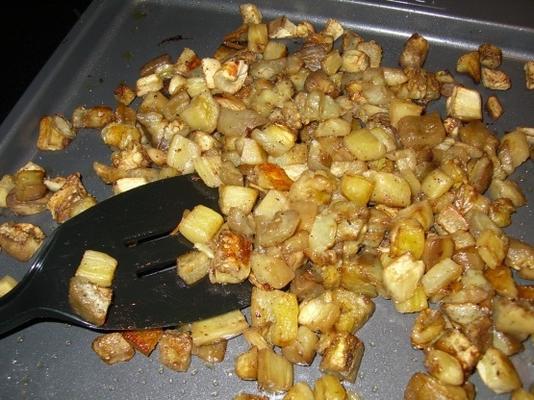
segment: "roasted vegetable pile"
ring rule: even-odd
[[[404,391],[404,399],[474,399],[475,389],[468,379],[475,371],[494,393],[512,393],[513,400],[534,398],[523,385],[509,357],[523,350],[523,342],[534,338],[534,286],[524,283],[534,279],[534,250],[532,245],[508,236],[503,229],[511,224],[513,213],[527,201],[519,186],[511,177],[517,167],[531,159],[534,128],[522,127],[497,134],[483,122],[483,100],[476,84],[495,90],[509,90],[512,81],[501,68],[501,49],[489,43],[459,57],[456,71],[473,77],[473,87],[462,86],[449,71],[427,71],[424,67],[430,43],[416,32],[406,42],[399,58],[399,67],[382,67],[382,47],[329,19],[320,31],[308,22],[294,23],[284,16],[266,22],[254,4],[241,5],[242,25],[228,35],[212,57],[201,58],[188,47],[175,60],[167,53],[144,64],[134,88],[122,83],[115,91],[116,107],[77,107],[70,121],[59,114],[42,118],[37,145],[43,152],[65,149],[82,127],[99,129],[103,140],[113,151],[110,165],[94,162],[95,172],[116,194],[158,179],[181,174],[196,174],[207,186],[219,189],[219,211],[198,205],[177,222],[176,234],[182,234],[195,248],[177,258],[177,277],[190,285],[206,277],[214,284],[234,284],[248,280],[254,285],[249,320],[239,311],[172,329],[113,333],[97,338],[92,347],[107,364],[131,359],[136,349],[148,357],[157,345],[162,363],[173,371],[187,371],[193,354],[211,363],[223,361],[227,339],[242,334],[251,347],[234,360],[238,378],[258,381],[258,389],[272,393],[288,392],[283,399],[349,399],[342,382],[355,382],[365,347],[356,334],[374,313],[373,297],[390,299],[399,313],[418,313],[409,339],[413,346],[424,351],[426,371],[413,375]],[[49,209],[58,224],[92,206],[96,201],[83,187],[79,174],[51,179],[40,166],[31,163],[0,182],[0,204],[21,215]],[[104,290],[107,304],[113,271],[92,262],[71,283],[71,301],[77,311],[100,324],[105,318],[99,310],[84,309],[76,293]],[[40,229],[19,224],[5,224],[0,227],[0,246],[20,259],[27,260],[43,239]],[[293,365],[310,365],[318,354],[323,375],[311,389],[306,382],[294,382]],[[495,93],[486,99],[487,113],[495,120],[505,111]],[[428,104],[446,97],[444,116],[427,110]],[[533,89],[533,61],[525,65],[526,87]],[[263,399],[267,397],[241,393],[235,399]]]

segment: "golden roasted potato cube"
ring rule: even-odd
[[[114,91],[114,96],[117,101],[118,102],[124,105],[128,106],[135,99],[136,95],[134,91],[130,87],[123,83],[120,83]]]
[[[238,143],[238,149],[240,152],[241,163],[249,165],[256,165],[267,162],[267,155],[265,151],[260,145],[260,144],[253,139],[247,138],[242,138]]]
[[[368,266],[371,268],[366,268],[367,266],[362,267],[356,263],[344,262],[341,268],[341,286],[346,289],[357,294],[373,297],[377,296],[377,286],[382,288],[382,266],[378,260],[375,264]],[[375,271],[379,281],[371,281],[368,276],[365,275],[365,272],[370,272],[371,270]]]
[[[498,233],[491,229],[484,229],[477,239],[476,244],[479,255],[490,268],[494,268],[503,263],[508,250],[508,240],[506,236],[501,233]]]
[[[277,291],[271,296],[270,309],[270,313],[271,317],[270,322],[272,322],[268,332],[269,339],[271,343],[282,347],[287,345],[297,338],[298,330],[298,317],[299,309],[296,295],[289,293]]]
[[[251,211],[255,203],[258,196],[258,190],[248,187],[229,185],[221,185],[219,191],[219,206],[223,215],[229,215],[231,208],[237,208],[245,214],[249,214]]]
[[[463,88],[465,87],[455,86],[452,91],[451,96],[447,98],[446,105],[447,111],[447,115],[465,121],[482,120],[482,100],[479,92],[473,89]]]
[[[512,335],[506,334],[495,329],[493,329],[493,333],[492,346],[500,351],[507,356],[511,356],[523,350],[524,347],[520,339]]]
[[[330,212],[325,212],[317,215],[312,226],[309,237],[309,247],[310,251],[317,253],[323,252],[333,246],[335,241],[337,229],[337,222],[334,214]]]
[[[320,378],[316,380],[314,388],[314,400],[347,400],[347,393],[340,381],[336,376],[326,374]]]
[[[466,373],[470,373],[477,363],[481,355],[477,346],[466,336],[458,330],[454,329],[448,329],[439,336],[438,340],[434,343],[434,347],[452,355],[461,363],[462,367]]]
[[[218,104],[211,95],[209,91],[203,91],[192,99],[188,106],[180,113],[180,117],[194,130],[199,130],[208,133],[212,133],[216,128],[219,115],[219,106]]]
[[[264,51],[267,44],[269,40],[268,29],[266,24],[260,23],[254,24],[249,24],[248,29],[247,40],[248,46],[248,50],[257,53],[261,53]]]
[[[495,200],[501,198],[506,198],[511,200],[513,204],[516,208],[523,206],[526,202],[526,199],[519,186],[516,182],[509,180],[503,180],[494,178],[491,183],[489,189],[489,196]]]
[[[257,141],[260,145],[269,155],[275,156],[279,156],[290,150],[295,144],[296,140],[296,136],[290,129],[283,125],[279,124],[270,124],[262,130],[258,129],[254,129],[251,134],[251,138]]]
[[[200,157],[200,149],[197,144],[189,139],[182,136],[183,135],[175,134],[172,139],[167,152],[167,159],[166,161],[167,165],[177,170],[183,175],[193,173],[195,170],[194,159]]]
[[[516,287],[516,283],[513,277],[511,269],[508,267],[503,265],[499,265],[492,269],[491,268],[484,271],[484,276],[490,283],[495,290],[497,294],[505,297],[511,299],[516,299],[518,296],[518,288]]]
[[[422,67],[426,59],[428,53],[429,45],[427,40],[422,36],[417,33],[415,33],[405,42],[403,50],[400,56],[400,63],[401,67],[406,68],[418,68]]]
[[[480,56],[478,51],[473,51],[462,55],[457,61],[456,70],[457,72],[469,74],[475,83],[479,83],[481,78],[481,73]]]
[[[121,178],[116,180],[113,185],[113,193],[116,195],[146,184],[149,182],[145,177],[127,177]],[[93,203],[91,206],[95,204]],[[77,214],[73,214],[73,216],[75,215]],[[90,198],[85,198],[88,199]],[[86,204],[89,205],[91,204]],[[82,211],[84,210],[79,210]]]
[[[396,310],[401,313],[410,313],[419,312],[423,310],[428,308],[427,296],[422,286],[418,286],[411,297],[404,301],[400,302],[395,302],[394,305]]]
[[[178,372],[183,372],[187,371],[191,363],[192,339],[190,334],[186,332],[180,332],[168,330],[164,332],[159,341],[159,362],[168,368]]]
[[[20,223],[6,222],[0,225],[0,248],[4,250],[8,255],[20,261],[28,261],[35,253],[38,250],[45,238],[43,231],[37,226],[27,223]]]
[[[487,101],[486,99],[486,109],[491,117],[495,120],[499,119],[502,115],[504,113],[504,109],[498,97],[496,96],[489,96]]]
[[[534,247],[524,242],[520,241],[516,239],[511,239],[505,261],[506,265],[517,270],[522,271],[534,270]]]
[[[185,75],[201,65],[201,59],[197,56],[195,52],[189,48],[184,48],[177,61],[174,67],[176,72],[181,75]]]
[[[355,157],[358,160],[368,161],[380,159],[384,156],[387,150],[384,144],[376,137],[371,130],[364,128],[353,131],[342,139],[345,146]]]
[[[441,290],[445,288],[460,277],[463,271],[462,267],[449,258],[445,258],[436,264],[425,273],[421,280],[422,285],[427,295],[430,296],[437,294]]]
[[[344,51],[342,55],[342,65],[340,69],[345,72],[351,73],[355,73],[364,71],[369,68],[370,61],[368,55],[362,51],[355,49],[350,49]]]
[[[396,98],[391,101],[389,111],[389,115],[392,127],[398,128],[399,121],[405,117],[410,116],[417,117],[421,115],[424,109],[425,108],[421,106],[413,103],[409,100],[397,99]]]
[[[256,245],[267,247],[279,245],[292,236],[297,230],[299,223],[299,215],[297,211],[291,209],[286,211],[280,211],[275,214],[272,220],[262,216],[255,218],[256,228]]]
[[[266,189],[274,189],[278,190],[285,191],[289,190],[293,182],[288,176],[283,168],[275,164],[267,163],[262,163],[255,166],[254,169],[255,179],[250,179],[257,185],[261,188]]]
[[[368,179],[362,176],[358,175],[352,175],[344,174],[341,180],[341,186],[340,188],[342,193],[345,197],[353,202],[358,206],[366,206],[370,199],[374,188],[374,183]]]
[[[507,74],[502,71],[498,70],[491,69],[484,67],[482,69],[482,84],[487,88],[493,90],[506,90],[510,89],[511,85],[511,80]]]
[[[75,276],[87,279],[90,282],[101,287],[111,287],[118,261],[114,258],[107,254],[102,252],[91,250],[86,250],[83,255],[79,265],[75,273]]]
[[[443,384],[437,379],[429,375],[422,373],[415,373],[410,379],[404,391],[404,400],[440,400],[444,399],[457,400],[474,400],[474,389],[472,384],[468,383],[462,386],[455,386]]]
[[[382,67],[385,82],[387,86],[395,86],[404,84],[408,81],[408,77],[401,68]],[[390,104],[390,108],[394,101],[398,100],[394,98]],[[390,119],[393,126],[393,119],[391,118],[392,114],[390,114]]]
[[[335,333],[328,346],[323,352],[320,367],[321,371],[334,375],[344,380],[354,382],[358,373],[364,350],[364,344],[355,336],[346,332]]]
[[[275,289],[282,289],[292,281],[295,275],[293,270],[289,267],[283,259],[272,255],[253,252],[250,258],[250,264],[252,273],[254,278],[253,281],[261,287],[268,286]]]
[[[407,207],[411,202],[411,188],[405,179],[392,173],[386,172],[366,171],[363,175],[374,183],[374,186],[370,201],[379,204],[392,207]]]
[[[250,240],[243,235],[235,233],[228,229],[223,229],[219,234],[215,242],[216,251],[210,265],[209,276],[211,283],[236,283],[243,282],[249,275],[251,270],[250,257],[252,250],[252,244]]]
[[[498,296],[496,296],[493,302],[493,315],[495,327],[499,331],[513,335],[517,335],[534,334],[534,310],[528,302],[514,301]]]
[[[0,280],[0,297],[4,296],[5,295],[17,286],[17,282],[14,278],[9,275],[4,275]]]
[[[250,3],[240,4],[240,13],[243,19],[243,24],[258,24],[262,22],[262,16],[261,12],[256,5]]]
[[[426,352],[425,359],[425,366],[429,372],[443,384],[458,386],[464,383],[464,374],[460,362],[453,356],[441,350],[431,348]]]
[[[192,354],[196,356],[206,362],[211,364],[218,363],[224,361],[227,345],[228,340],[222,340],[216,343],[199,346],[193,345]]]
[[[443,313],[439,310],[427,309],[421,311],[417,317],[412,328],[411,337],[411,342],[414,347],[421,349],[427,348],[429,346],[442,335],[446,326],[446,321]]]
[[[178,229],[181,234],[192,243],[206,243],[210,241],[222,225],[224,221],[222,216],[215,211],[202,205],[198,205],[191,211],[183,216],[178,226]]]
[[[352,333],[360,329],[368,320],[374,312],[375,306],[372,300],[368,296],[360,294],[340,288],[338,288],[333,291],[333,299],[340,307],[341,313],[339,318],[335,325],[336,330],[339,332],[345,332]]]
[[[282,356],[269,349],[263,349],[258,351],[258,360],[257,379],[259,388],[269,392],[284,392],[289,390],[293,384],[293,365]]]
[[[390,234],[390,251],[389,256],[394,258],[402,255],[407,252],[411,253],[414,259],[419,259],[422,257],[425,247],[425,231],[419,222],[416,219],[410,218],[397,221],[391,229]]]
[[[67,147],[67,146],[72,140],[75,137],[76,133],[71,123],[61,116],[59,114],[54,116],[46,116],[41,119],[39,125],[39,134],[37,144],[38,149],[43,150],[61,150]]]
[[[72,119],[72,125],[76,128],[102,128],[109,123],[113,121],[114,117],[113,111],[110,107],[104,106],[96,106],[88,108],[81,106],[76,108],[73,112]]]
[[[517,129],[512,132],[505,134],[501,140],[501,144],[499,148],[498,155],[502,166],[508,174],[510,174],[525,161],[529,158],[530,154],[527,138],[523,130]]]
[[[300,305],[298,320],[299,324],[304,325],[311,329],[313,331],[319,331],[323,333],[330,331],[337,321],[341,313],[339,305],[333,302],[332,294],[329,292],[328,292],[312,299],[303,301]]]
[[[101,360],[110,365],[120,362],[126,362],[133,358],[135,351],[131,344],[123,338],[120,332],[115,332],[113,333],[106,334],[96,337],[92,343],[92,349],[101,359]]]
[[[258,364],[258,348],[254,346],[247,351],[241,354],[235,358],[234,365],[235,370],[236,374],[240,379],[245,380],[257,380]]]
[[[425,271],[424,262],[415,260],[410,253],[406,253],[393,261],[384,268],[383,275],[384,285],[394,301],[399,302],[407,300],[414,295],[415,292]]]
[[[434,222],[434,217],[431,204],[428,200],[422,200],[424,201],[415,202],[411,205],[399,211],[395,218],[396,221],[407,218],[410,218],[416,220],[422,226],[425,231],[428,231],[432,226]]]
[[[322,33],[324,34],[332,37],[334,41],[336,40],[343,35],[344,31],[343,27],[342,26],[337,20],[333,19],[328,19],[325,24],[325,25],[324,29]]]
[[[130,331],[125,331],[121,332],[123,338],[127,340],[135,349],[143,354],[148,357],[156,347],[163,333],[163,329],[148,329],[144,330]]]
[[[275,41],[269,40],[265,47],[263,54],[265,60],[272,60],[279,59],[287,55],[287,47],[284,43]]]
[[[59,223],[62,223],[74,216],[73,210],[75,210],[77,202],[86,202],[88,198],[94,200],[94,203],[89,199],[90,204],[96,204],[96,201],[93,196],[89,195],[81,182],[79,173],[75,173],[68,176],[63,186],[51,196],[47,203],[47,207],[50,211],[54,220],[55,220]]]
[[[455,248],[455,244],[453,240],[450,236],[442,236],[428,235],[425,242],[425,248],[423,252],[422,259],[425,264],[427,270],[431,268],[440,261],[446,258],[452,258]]]
[[[215,88],[223,92],[231,94],[237,93],[243,86],[248,74],[248,65],[242,60],[227,60],[213,76],[214,84]]]
[[[444,194],[451,188],[454,183],[452,179],[439,168],[436,168],[428,174],[426,176],[423,180],[421,186],[422,191],[426,194],[428,198],[432,199],[436,199]]]
[[[191,335],[194,346],[199,346],[216,343],[223,339],[227,340],[239,335],[246,329],[248,328],[248,324],[244,316],[241,311],[237,310],[196,322],[191,324]]]
[[[100,287],[90,282],[84,278],[76,276],[70,279],[69,286],[69,303],[74,312],[81,316],[85,320],[98,326],[103,325],[106,319],[108,309],[111,303],[112,297],[112,289]]]
[[[162,93],[158,91],[159,92],[152,92],[145,95],[142,102],[139,106],[137,110],[138,114],[144,114],[154,112],[159,114],[163,114],[163,111],[167,105],[169,100]]]
[[[136,93],[137,97],[142,97],[148,94],[153,92],[157,92],[163,88],[163,80],[158,75],[154,73],[140,78],[136,82]]]
[[[193,159],[193,163],[194,169],[197,174],[202,180],[206,186],[213,188],[217,188],[222,184],[221,180],[219,176],[219,172],[221,168],[222,161],[219,155],[206,155]]]
[[[527,61],[524,65],[525,76],[525,80],[527,89],[532,90],[534,90],[534,61]]]
[[[380,45],[373,40],[369,40],[371,41],[366,41],[358,43],[357,50],[363,51],[364,53],[368,55],[369,59],[370,67],[373,68],[379,68],[382,60],[382,49]]]
[[[326,74],[330,76],[338,72],[341,67],[343,63],[343,59],[337,49],[335,49],[328,53],[325,57],[321,62],[321,68]]]
[[[314,138],[329,137],[341,137],[346,136],[350,133],[351,129],[350,123],[341,118],[331,118],[319,123],[314,133]]]
[[[315,400],[314,394],[306,382],[299,382],[294,385],[289,390],[284,397],[283,400]]]
[[[101,134],[103,141],[108,145],[114,148],[121,149],[126,149],[130,144],[135,142],[140,144],[141,138],[141,132],[134,126],[129,124],[119,123],[112,122],[108,124],[102,129]]]
[[[319,338],[312,330],[305,326],[302,325],[298,327],[297,337],[287,345],[282,348],[282,353],[287,360],[294,364],[303,365],[311,365],[315,356]]]
[[[519,376],[510,360],[498,350],[494,348],[489,348],[482,357],[477,364],[477,370],[483,382],[493,391],[498,394],[507,393],[520,388],[522,385]]]
[[[210,265],[210,258],[203,252],[195,250],[181,255],[177,258],[177,274],[187,285],[191,285],[205,277],[208,274]]]
[[[255,207],[253,213],[255,217],[263,217],[267,219],[273,219],[276,213],[289,210],[290,201],[286,192],[275,190],[269,190],[267,193]]]
[[[286,38],[295,37],[297,28],[296,25],[284,16],[273,19],[273,20],[268,23],[269,38],[281,39]]]
[[[185,88],[188,96],[192,98],[196,98],[203,93],[207,92],[208,96],[210,94],[209,91],[206,80],[203,76],[193,76],[186,79]],[[200,125],[202,120],[204,116],[202,113],[204,111],[202,107],[197,107],[195,111],[200,111],[200,113],[194,113],[189,117],[196,125]],[[189,101],[187,105],[192,105]],[[202,104],[199,105],[202,106]]]
[[[272,349],[272,344],[268,343],[265,338],[268,334],[268,330],[270,326],[267,321],[266,324],[259,327],[252,326],[243,331],[243,335],[245,339],[250,345],[251,347],[255,347],[259,350],[266,348]]]
[[[497,68],[501,65],[502,59],[502,50],[496,46],[488,43],[483,43],[485,44],[480,45],[478,50],[480,57],[480,62],[482,66],[493,69]]]
[[[14,185],[13,195],[17,201],[23,202],[41,199],[46,196],[47,186],[44,184],[45,172],[41,167],[31,162],[30,162],[16,172],[14,179]]]

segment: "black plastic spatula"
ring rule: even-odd
[[[30,270],[18,286],[0,300],[0,336],[32,320],[52,319],[65,321],[86,327],[107,330],[124,330],[174,326],[184,322],[190,322],[248,306],[251,288],[248,283],[236,285],[213,285],[206,279],[189,287],[177,276],[175,265],[177,256],[193,248],[190,242],[179,235],[169,235],[179,222],[184,211],[200,204],[217,210],[217,191],[206,187],[203,183],[181,176],[154,182],[118,195],[102,202],[61,225],[47,241],[35,257]],[[84,320],[72,311],[68,299],[68,286],[84,252],[89,249],[105,252],[118,260],[118,265],[113,282],[113,300],[105,325],[97,327]]]

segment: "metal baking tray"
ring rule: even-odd
[[[108,162],[110,153],[94,131],[82,131],[65,152],[38,152],[35,147],[39,117],[56,112],[69,116],[77,105],[114,104],[112,91],[120,81],[134,84],[141,64],[165,51],[176,57],[184,47],[192,47],[202,56],[208,56],[215,50],[223,35],[239,25],[238,1],[197,0],[111,1],[96,0],[90,6],[36,78],[0,128],[0,173],[12,173],[30,159],[44,166],[51,176],[80,172],[89,191],[101,199],[110,195],[109,188],[104,186],[91,170],[92,161]],[[505,59],[502,67],[512,78],[513,90],[498,94],[506,110],[504,116],[492,127],[502,134],[518,126],[534,126],[534,92],[525,90],[522,66],[525,60],[534,58],[534,3],[525,0],[503,3],[498,1],[466,2],[429,0],[397,1],[274,0],[257,2],[267,20],[284,13],[294,21],[308,19],[316,25],[334,17],[368,39],[376,39],[384,48],[384,65],[396,65],[404,40],[415,30],[430,40],[431,48],[425,67],[430,70],[447,69],[454,71],[456,59],[464,51],[477,48],[480,43],[491,42],[503,48]],[[195,358],[189,371],[180,375],[159,365],[157,351],[149,359],[138,354],[132,361],[110,367],[103,364],[89,347],[97,333],[60,323],[44,322],[29,326],[0,340],[0,399],[230,399],[240,391],[257,392],[255,382],[241,382],[233,372],[233,358],[247,348],[240,338],[230,342],[225,363],[216,366],[206,365]],[[366,350],[356,383],[347,387],[367,399],[401,399],[405,385],[414,372],[424,370],[422,352],[411,349],[408,338],[414,316],[398,315],[388,302],[376,299],[376,311],[373,318],[357,334],[365,342]],[[510,234],[531,242],[534,231],[532,209],[527,206],[516,212]],[[526,386],[534,381],[534,351],[530,340],[526,351],[512,358]],[[0,274],[8,273],[20,279],[29,266],[0,255]],[[534,200],[532,192],[533,180],[529,170],[533,164],[529,162],[514,175],[521,184],[530,202]],[[311,383],[318,376],[317,361],[312,368],[296,368],[295,381],[305,380]],[[478,399],[504,399],[487,390],[475,374],[471,379],[477,385]],[[54,226],[46,215],[20,219],[40,224],[48,234]],[[184,40],[161,43],[164,39],[181,35]],[[0,222],[14,218],[2,210]],[[458,77],[467,86],[474,86],[468,78]],[[482,90],[486,99],[489,92]]]

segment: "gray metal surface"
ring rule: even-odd
[[[98,1],[93,3],[32,84],[0,129],[0,173],[12,173],[31,158],[45,167],[51,176],[80,171],[91,193],[102,199],[109,195],[109,190],[95,176],[91,168],[92,160],[108,162],[110,153],[93,131],[82,131],[66,152],[40,153],[35,149],[38,121],[43,114],[60,113],[70,116],[76,105],[114,104],[112,91],[120,81],[134,83],[140,65],[152,57],[167,52],[176,57],[186,45],[205,57],[215,50],[222,36],[240,23],[237,1]],[[482,10],[475,9],[475,2],[437,1],[320,1],[298,0],[292,2],[278,1],[257,1],[267,19],[284,13],[294,20],[308,19],[316,23],[324,22],[326,18],[336,18],[368,39],[378,40],[385,49],[384,65],[396,65],[403,41],[415,30],[431,39],[431,48],[426,67],[431,70],[447,68],[453,72],[456,60],[461,51],[476,48],[481,42],[491,42],[503,48],[506,58],[502,67],[512,77],[513,89],[499,95],[507,111],[494,127],[501,133],[520,125],[534,126],[534,92],[525,90],[522,63],[527,59],[534,59],[534,28],[529,20],[534,14],[534,3],[524,0],[505,5],[497,1],[485,2]],[[179,374],[159,366],[157,350],[150,359],[138,354],[131,362],[110,367],[103,364],[89,347],[96,333],[58,323],[44,322],[36,324],[0,340],[0,399],[228,399],[241,390],[256,392],[256,383],[241,382],[233,373],[233,358],[246,347],[241,339],[231,341],[224,364],[209,367],[195,358],[188,373]],[[358,379],[349,389],[362,395],[363,399],[400,399],[408,379],[414,372],[423,370],[422,353],[411,349],[408,339],[413,317],[397,315],[389,303],[378,300],[374,318],[357,334],[367,346]],[[510,234],[532,243],[532,208],[525,207],[515,214]],[[525,352],[512,358],[526,386],[532,384],[534,377],[534,352],[530,342]],[[8,273],[20,279],[28,267],[0,254],[0,275]],[[521,182],[530,203],[533,199],[530,162],[514,176]],[[479,399],[504,399],[508,396],[496,396],[486,389],[476,375],[470,379],[476,384]],[[313,381],[318,375],[316,365],[310,368],[297,368],[295,380]],[[53,227],[47,216],[21,218],[37,222],[49,233]],[[182,34],[186,40],[157,45],[162,39]],[[473,85],[467,78],[459,77],[468,87]],[[8,220],[11,216],[0,214],[0,222]]]

